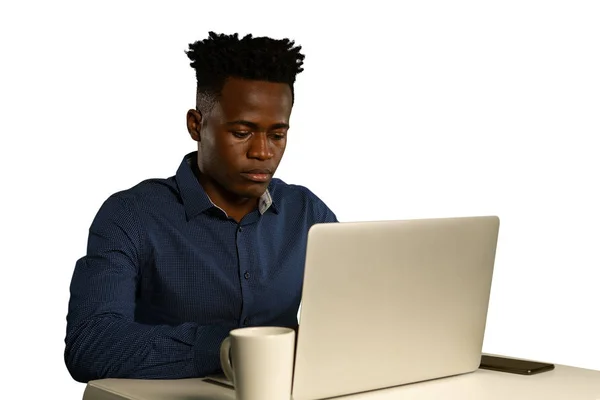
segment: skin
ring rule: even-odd
[[[246,215],[257,207],[259,198],[266,190],[285,152],[290,117],[292,109],[292,94],[289,84],[229,78],[224,85],[219,98],[212,110],[205,115],[197,110],[189,110],[187,114],[187,125],[190,137],[198,143],[198,180],[212,201],[238,223]]]

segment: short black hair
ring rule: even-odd
[[[186,54],[191,61],[190,66],[196,70],[197,90],[197,106],[201,112],[209,112],[218,98],[226,80],[231,77],[280,83],[286,83],[291,87],[293,101],[294,95],[294,90],[293,86],[296,79],[296,75],[303,71],[302,67],[305,56],[300,53],[301,46],[294,46],[295,42],[288,39],[275,39],[267,37],[253,37],[251,33],[239,39],[238,32],[230,35],[216,33],[211,31],[208,38],[190,44]]]

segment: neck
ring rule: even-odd
[[[228,191],[211,178],[201,173],[196,164],[195,169],[195,173],[199,182],[210,199],[215,205],[225,211],[228,216],[239,223],[244,216],[256,209],[259,199],[255,198],[243,197],[237,196]]]

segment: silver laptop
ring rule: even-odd
[[[499,228],[499,217],[485,216],[393,221],[316,224],[311,228],[308,237],[302,303],[295,361],[292,396],[294,400],[315,400],[373,390],[472,372],[479,367],[484,336]]]

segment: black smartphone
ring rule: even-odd
[[[531,375],[549,371],[554,369],[554,364],[541,362],[515,359],[486,355],[482,355],[481,359],[481,363],[479,368],[503,372],[527,375]]]

